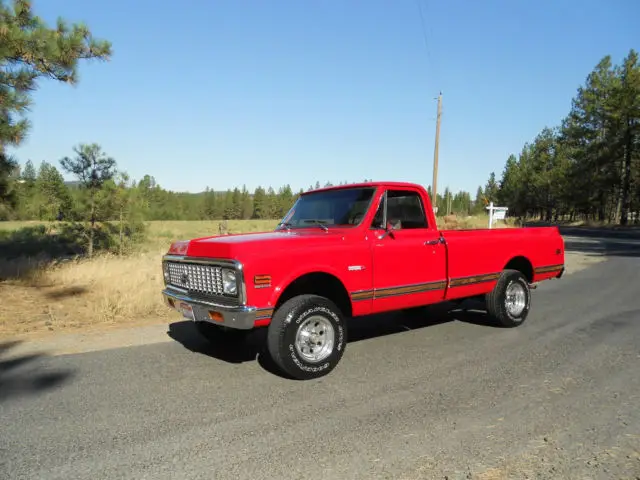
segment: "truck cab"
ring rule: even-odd
[[[370,227],[370,246],[372,269],[372,284],[376,292],[370,313],[415,307],[443,301],[446,284],[446,250],[444,240],[436,226],[436,221],[427,192],[422,187],[405,185],[388,185],[381,193]],[[399,286],[398,278],[403,279]]]

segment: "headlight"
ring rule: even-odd
[[[234,270],[226,269],[222,269],[223,291],[224,294],[233,295],[237,295],[237,289],[236,274]]]
[[[169,263],[163,262],[162,269],[163,267],[163,275],[165,284],[171,283],[170,282],[170,276],[168,264]]]

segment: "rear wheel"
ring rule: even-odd
[[[507,327],[513,327],[521,325],[526,319],[530,310],[531,295],[528,281],[524,275],[519,271],[515,270],[504,270],[501,275],[493,290],[487,294],[485,300],[488,313],[491,318],[502,326]]]
[[[308,294],[304,294],[292,298],[282,304],[276,311],[268,328],[267,345],[270,356],[282,370],[294,378],[304,380],[316,378],[326,375],[336,367],[343,355],[347,339],[345,319],[342,313],[332,301],[324,297]]]

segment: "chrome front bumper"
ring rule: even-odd
[[[252,306],[227,306],[192,298],[188,296],[169,289],[164,289],[162,292],[164,303],[171,308],[183,313],[182,304],[186,304],[192,311],[192,316],[189,318],[194,321],[202,321],[231,328],[248,330],[254,328],[258,309]]]

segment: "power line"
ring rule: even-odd
[[[420,0],[416,0],[420,18],[421,30],[425,46],[427,56],[428,64],[431,69],[431,72],[434,76],[436,80],[436,83],[439,83],[438,73],[437,72],[429,44],[428,36],[427,31],[427,25],[425,20],[425,16],[423,12],[423,8]],[[424,0],[424,7],[427,11],[427,0]]]

